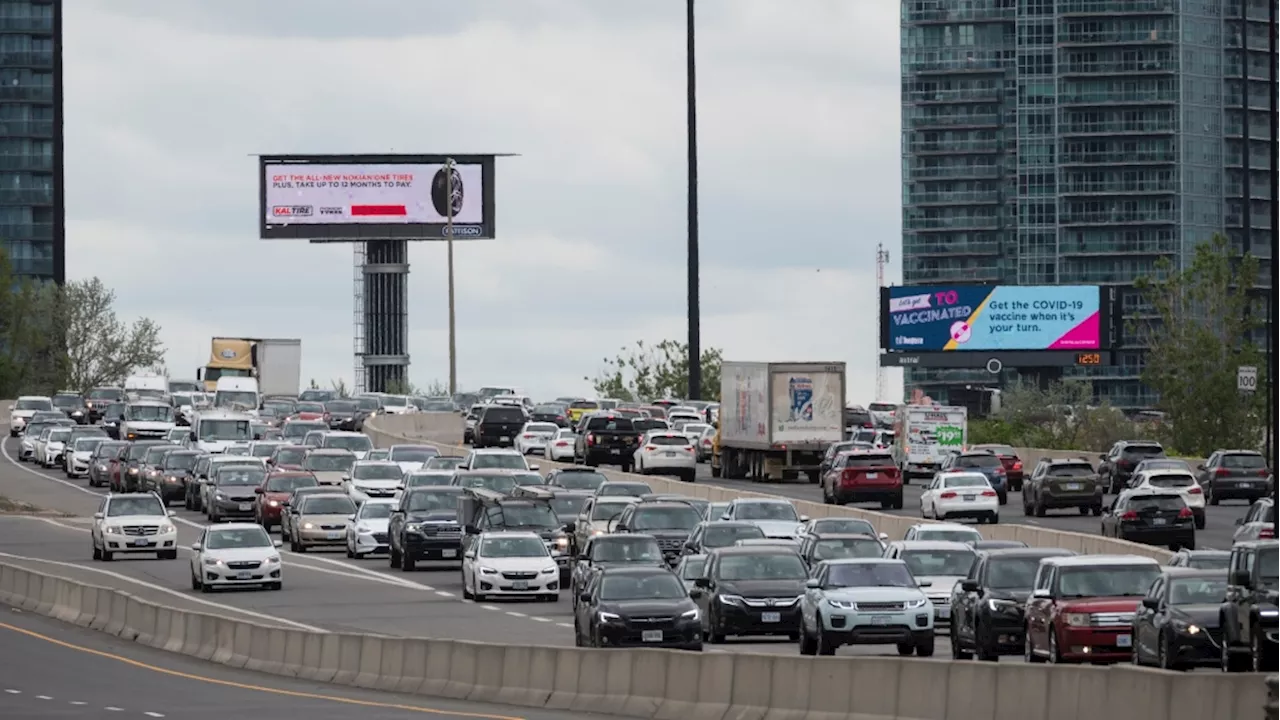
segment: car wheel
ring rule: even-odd
[[[350,543],[347,543],[345,547],[346,555],[347,559],[355,559],[355,554]]]
[[[401,568],[402,572],[413,572],[416,568],[416,563],[415,558],[408,554],[402,554],[401,561]]]
[[[1206,526],[1207,522],[1207,517],[1204,515],[1199,515],[1195,520],[1195,526],[1197,530],[1204,530]]]
[[[1053,664],[1058,664],[1062,663],[1062,659],[1058,645],[1056,633],[1053,627],[1050,627],[1048,635],[1049,637],[1049,662]]]
[[[1251,658],[1254,672],[1274,672],[1277,667],[1277,660],[1274,647],[1269,653],[1264,644],[1264,634],[1261,628],[1253,627],[1251,634]]]
[[[914,643],[915,654],[919,657],[933,657],[936,647],[936,635],[928,635],[927,639]]]
[[[401,557],[399,552],[392,546],[389,552],[389,564],[391,568],[398,569],[401,562]]]
[[[176,549],[162,551],[157,553],[158,559],[165,560],[176,560],[178,557],[178,553]]]
[[[105,562],[110,562],[114,560],[114,553],[111,552],[104,549],[100,550],[101,560]]]
[[[1030,635],[1029,629],[1024,635],[1024,662],[1031,664],[1041,664],[1046,662],[1044,658],[1033,651],[1032,641]]]
[[[102,557],[101,551],[97,545],[91,541],[92,551],[92,559],[96,561],[101,561]]]
[[[951,655],[953,660],[969,660],[973,657],[972,653],[962,648],[962,647],[953,627],[953,631],[950,638]]]
[[[910,642],[900,642],[895,645],[899,656],[908,656],[912,655],[914,651],[914,645]]]
[[[460,573],[461,577],[462,593],[464,600],[468,600],[473,598],[473,594],[470,589],[466,581],[465,572]]]

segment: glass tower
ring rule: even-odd
[[[1120,287],[1124,315],[1132,320],[1149,311],[1131,285],[1136,278],[1151,274],[1160,257],[1180,264],[1216,232],[1227,232],[1236,251],[1270,259],[1274,240],[1270,200],[1276,169],[1271,167],[1270,66],[1268,0],[902,0],[903,283],[1101,284]],[[1156,400],[1138,379],[1144,363],[1143,340],[1126,336],[1112,367],[1066,368],[1061,373],[1093,378],[1096,397],[1122,408],[1150,407]],[[910,369],[906,375],[908,392],[917,387],[942,402],[959,386],[992,382],[983,371]],[[1274,287],[1265,268],[1260,293]],[[1245,114],[1249,115],[1250,141],[1244,139]]]
[[[0,240],[17,274],[61,283],[65,277],[65,259],[63,250],[62,173],[61,0],[0,0]]]

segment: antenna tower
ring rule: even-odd
[[[877,299],[881,288],[885,287],[885,267],[890,258],[889,252],[881,243],[877,245],[876,258],[877,290]],[[877,348],[876,355],[876,400],[885,402],[888,394],[886,371],[880,364],[879,352]]]

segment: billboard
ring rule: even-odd
[[[260,161],[260,238],[265,239],[309,239],[319,241],[354,241],[376,239],[444,239],[451,219],[454,240],[494,238],[494,155],[422,156],[327,155],[295,156],[261,156]],[[446,170],[446,156],[455,160],[452,171]]]
[[[1008,351],[1088,351],[1109,347],[1103,328],[1102,289],[1097,286],[1001,286],[956,284],[952,285],[889,287],[882,312],[882,339],[886,350],[897,352]]]

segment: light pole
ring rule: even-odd
[[[454,265],[453,222],[453,182],[455,162],[452,158],[446,158],[444,163],[446,182],[446,224],[445,229],[447,253],[448,323],[449,383],[449,392],[451,397],[457,393],[457,367],[456,320]]]
[[[692,400],[700,399],[702,392],[700,332],[699,263],[698,186],[696,89],[695,15],[694,10],[695,0],[686,0],[686,27],[687,55],[686,60],[687,102],[687,178],[688,188],[687,209],[688,337],[688,397]]]

